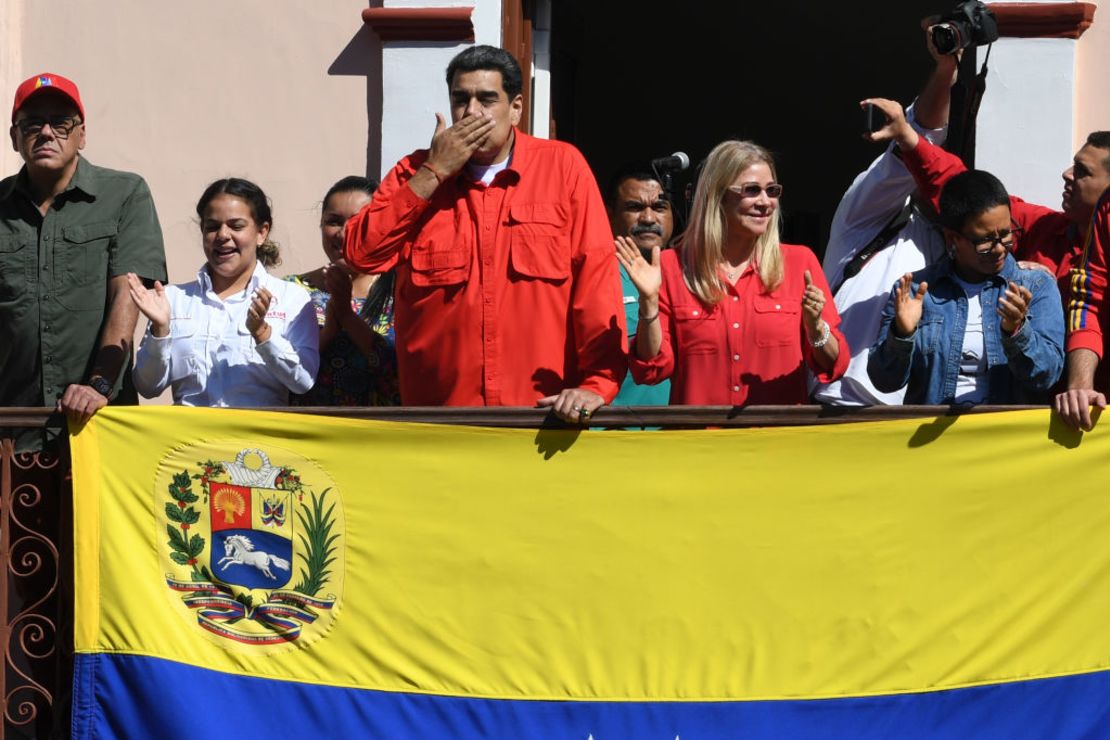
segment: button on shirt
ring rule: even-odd
[[[1066,352],[1087,348],[1103,359],[1104,341],[1100,317],[1105,299],[1107,282],[1106,251],[1110,246],[1110,198],[1103,195],[1090,222],[1079,230],[1063,212],[1026,202],[1014,196],[1010,197],[1011,217],[1023,230],[1014,251],[1015,259],[1035,261],[1048,267],[1056,275],[1058,288],[1066,307],[1067,331]],[[920,191],[936,205],[945,182],[967,169],[958,157],[922,139],[915,149],[903,155],[907,167],[915,177]],[[1110,394],[1110,362],[1101,361],[1096,373],[1095,389]]]
[[[583,387],[611,402],[625,373],[625,328],[612,235],[601,197],[588,165],[576,149],[562,142],[537,139],[516,131],[510,165],[496,175],[488,187],[464,174],[446,180],[427,201],[417,195],[407,183],[428,156],[424,149],[404,158],[387,176],[369,204],[347,223],[346,255],[349,263],[364,271],[377,273],[397,267],[395,321],[402,402],[409,405],[533,405],[538,399],[570,387]]]
[[[155,397],[171,386],[175,405],[234,407],[288,406],[290,392],[303,393],[312,388],[319,365],[318,343],[319,333],[313,304],[307,291],[298,285],[270,276],[259,262],[245,290],[222,300],[213,291],[207,266],[200,268],[196,282],[166,287],[171,313],[170,336],[154,337],[148,329],[139,348],[134,375],[135,386],[144,397]],[[274,295],[265,319],[272,329],[270,340],[257,345],[245,324],[253,293],[262,286]]]
[[[85,382],[107,311],[109,279],[132,271],[147,279],[166,280],[162,235],[149,190],[139,175],[97,167],[80,158],[72,180],[43,216],[32,201],[25,169],[0,183],[0,368],[0,402],[6,406],[53,406],[68,384]]]
[[[815,285],[831,295],[819,263],[809,248],[783,244],[784,276],[781,285],[767,293],[757,272],[749,265],[716,306],[708,306],[687,289],[676,250],[667,250],[661,254],[662,284],[659,298],[662,344],[659,354],[646,362],[632,355],[629,368],[638,383],[651,383],[672,378],[671,404],[704,405],[801,404],[808,400],[807,367],[820,382],[830,382],[844,374],[851,351],[839,329],[839,319],[832,301],[827,299],[822,316],[841,347],[833,370],[822,370],[814,361],[813,350],[803,325],[801,301],[805,289],[804,272],[809,269]]]
[[[1039,270],[1020,269],[1012,256],[1007,256],[1002,271],[984,280],[982,291],[973,300],[981,305],[982,335],[986,369],[987,404],[1045,403],[1064,366],[1064,322],[1060,295],[1052,277]],[[922,307],[922,316],[912,336],[901,338],[893,330],[896,290],[895,286],[882,313],[881,335],[869,352],[868,371],[876,387],[884,391],[906,386],[905,402],[909,404],[949,404],[958,401],[959,379],[969,315],[969,300],[954,271],[950,258],[914,273],[910,291],[915,292],[922,281],[928,284]],[[1011,281],[1028,289],[1033,297],[1025,319],[1013,335],[1003,332],[997,310],[998,301]]]
[[[72,180],[43,216],[33,202],[25,168],[0,184],[0,406],[53,407],[68,385],[87,382],[98,347],[108,309],[110,279],[133,271],[145,279],[166,281],[166,269],[162,234],[149,189],[139,175],[98,167],[79,157]],[[127,370],[113,403],[137,403]],[[19,449],[38,449],[42,443],[42,433],[19,434]],[[51,437],[61,430],[53,429],[46,436]]]

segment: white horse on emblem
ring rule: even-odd
[[[225,557],[220,559],[217,565],[222,567],[223,563],[249,565],[261,570],[264,575],[272,580],[277,580],[268,567],[271,564],[283,570],[290,570],[290,562],[277,556],[261,551],[255,551],[253,543],[247,536],[237,534],[228,536],[225,541]]]

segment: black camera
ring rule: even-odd
[[[992,43],[999,38],[996,16],[980,0],[967,0],[956,6],[954,10],[942,17],[931,29],[933,44],[940,54],[954,54],[958,51],[969,46],[981,46]]]

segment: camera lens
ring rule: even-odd
[[[944,23],[933,27],[932,32],[932,40],[935,47],[940,54],[953,54],[961,48],[959,31],[954,24],[948,23]]]

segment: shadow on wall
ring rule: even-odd
[[[365,23],[354,35],[328,68],[327,73],[333,76],[366,76],[366,142],[365,175],[376,180],[380,177],[381,168],[380,146],[383,102],[382,79],[382,45],[380,39]],[[330,122],[339,126],[341,130],[347,126],[349,122]]]

